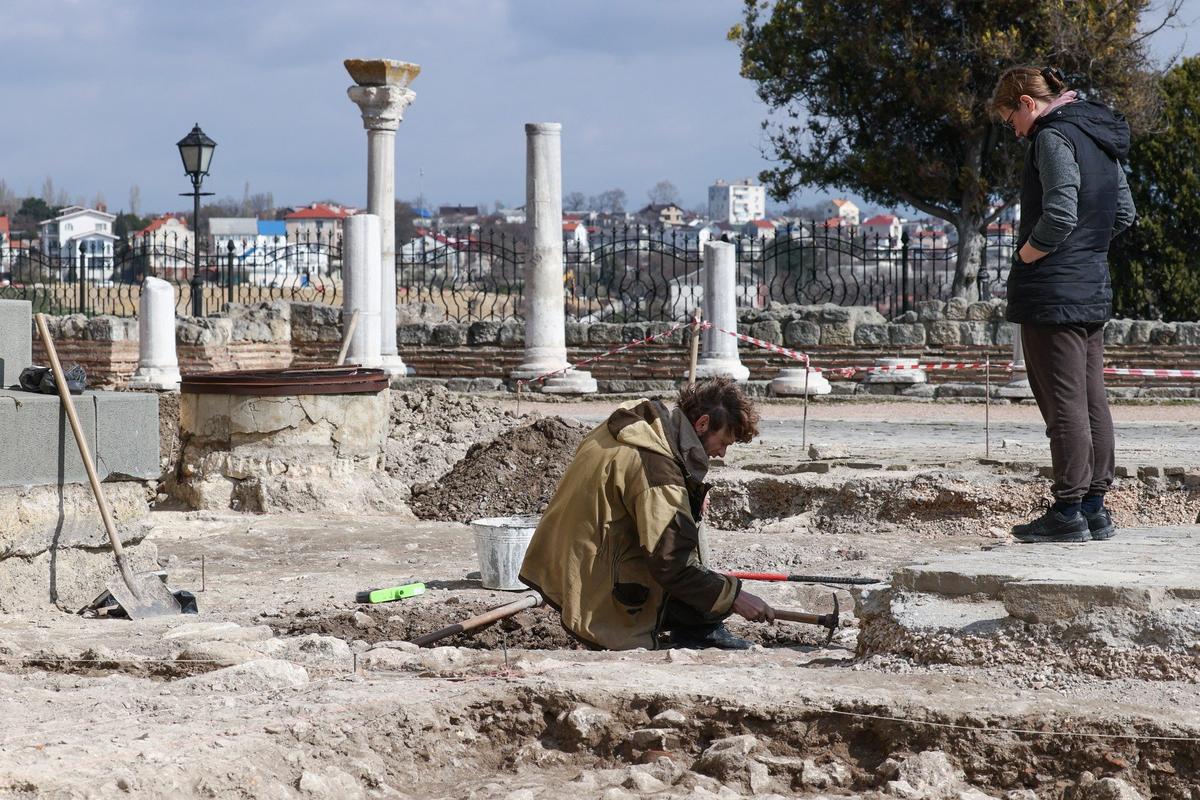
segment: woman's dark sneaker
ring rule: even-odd
[[[1103,540],[1108,539],[1115,535],[1117,530],[1108,510],[1104,507],[1093,513],[1082,512],[1086,519],[1092,540]]]
[[[1051,508],[1030,523],[1014,526],[1011,532],[1015,538],[1024,543],[1068,543],[1088,541],[1091,537],[1088,522],[1079,511],[1070,516],[1065,516]]]

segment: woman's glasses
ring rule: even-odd
[[[1013,118],[1019,109],[1019,107],[1013,109],[1003,123],[1009,130],[1014,130],[1015,132],[1015,127],[1012,121]]]

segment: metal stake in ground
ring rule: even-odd
[[[990,400],[991,396],[990,385],[990,353],[985,355],[985,458],[990,458]]]
[[[802,452],[808,453],[807,442],[807,423],[809,396],[809,383],[810,361],[808,354],[806,352],[804,361],[805,365],[804,395],[803,400],[802,439]]]

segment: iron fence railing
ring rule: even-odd
[[[736,246],[736,303],[743,307],[761,307],[770,302],[810,304],[870,305],[892,318],[923,300],[950,298],[957,260],[956,249],[941,233],[886,235],[808,223],[780,228],[757,236],[734,235],[711,228],[655,228],[639,225],[590,229],[579,225],[564,232],[564,299],[567,318],[585,321],[661,321],[685,319],[703,300],[703,243],[717,236]],[[144,277],[156,276],[176,284],[178,313],[201,316],[218,312],[224,303],[287,299],[336,305],[342,301],[342,244],[339,235],[300,235],[288,237],[218,237],[196,252],[190,236],[143,236],[109,245],[85,242],[54,254],[28,246],[8,249],[0,260],[0,297],[32,300],[36,310],[59,313],[134,315]],[[397,246],[395,264],[398,303],[424,303],[450,321],[499,320],[521,318],[527,243],[519,231],[466,229],[418,230],[412,239]],[[977,280],[980,297],[1002,296],[1015,241],[1007,227],[989,232],[983,243]]]

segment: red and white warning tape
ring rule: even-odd
[[[1167,377],[1200,378],[1200,370],[1194,369],[1161,369],[1139,368],[1106,368],[1102,371],[1106,374],[1152,377]]]

